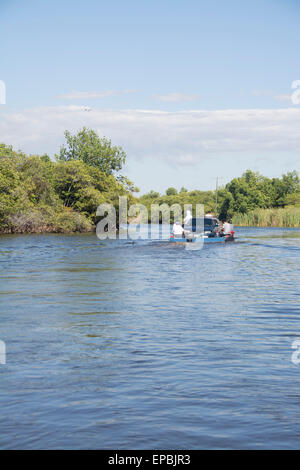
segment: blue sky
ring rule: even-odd
[[[291,102],[291,83],[300,78],[299,46],[300,42],[300,2],[295,0],[211,1],[174,0],[104,1],[49,0],[40,1],[0,0],[0,79],[6,83],[6,105],[0,105],[0,140],[31,153],[56,153],[63,140],[64,128],[75,131],[83,125],[93,127],[126,149],[129,163],[124,170],[144,192],[153,189],[162,191],[169,186],[205,189],[213,188],[216,175],[223,184],[249,167],[271,176],[277,176],[290,169],[299,169],[299,139],[300,107]]]

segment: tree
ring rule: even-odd
[[[293,205],[299,207],[300,207],[300,191],[294,193],[286,195],[285,201],[286,205]]]
[[[300,181],[298,173],[295,171],[291,171],[286,174],[282,175],[282,178],[273,178],[272,183],[274,190],[274,198],[273,205],[277,207],[283,206],[287,203],[286,200],[287,196],[296,192],[300,189],[299,185]]]
[[[98,168],[106,174],[111,174],[115,171],[119,171],[126,160],[126,153],[121,147],[113,146],[110,140],[105,137],[101,138],[98,135],[94,130],[83,127],[76,135],[71,135],[70,131],[65,131],[66,145],[63,145],[60,150],[60,154],[57,156],[58,160],[63,161],[80,160],[87,164]]]
[[[220,216],[224,218],[237,212],[242,214],[259,207],[265,208],[271,206],[271,200],[268,194],[263,190],[266,183],[266,179],[258,173],[248,170],[240,177],[235,178],[228,183],[225,188],[224,198],[220,210]]]
[[[158,192],[153,191],[155,190],[150,190],[150,192],[145,194],[142,196],[145,200],[146,198],[150,199],[155,199],[160,197],[160,193]]]
[[[176,195],[177,193],[177,192],[176,188],[172,187],[168,188],[166,191],[166,195],[169,196]]]
[[[45,154],[41,156],[35,155],[28,156],[20,151],[16,152],[12,147],[0,143],[0,232],[34,232],[53,231],[57,232],[80,231],[90,231],[97,220],[96,211],[98,206],[103,203],[111,203],[118,210],[119,196],[127,195],[129,205],[136,201],[132,193],[139,191],[128,178],[120,175],[115,175],[111,172],[106,173],[97,166],[86,163],[79,158],[51,160],[49,156]]]

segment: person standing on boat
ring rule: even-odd
[[[172,232],[175,237],[182,237],[184,231],[182,225],[178,222],[180,221],[176,221],[173,225],[173,227]]]
[[[190,224],[192,220],[192,214],[191,210],[188,209],[186,215],[184,219],[184,225],[190,225]]]
[[[191,210],[188,209],[186,215],[184,219],[184,223],[183,228],[184,226],[183,233],[186,238],[188,238],[192,230],[192,214]]]

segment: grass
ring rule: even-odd
[[[300,207],[288,206],[284,208],[257,209],[245,214],[235,214],[232,219],[234,225],[241,226],[268,227],[282,227],[295,228],[300,227]]]

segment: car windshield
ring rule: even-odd
[[[192,231],[201,230],[201,229],[205,231],[213,230],[214,228],[219,226],[218,220],[216,218],[208,217],[204,217],[204,221],[200,218],[196,219],[197,218],[192,218],[191,224],[188,224],[189,226],[191,225]],[[203,228],[203,224],[204,222],[204,226]]]

